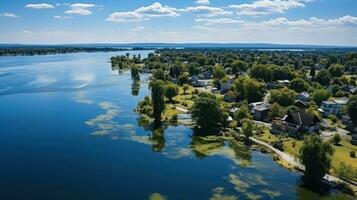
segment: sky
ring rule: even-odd
[[[262,43],[332,45],[357,46],[357,0],[82,0],[0,0],[0,43],[47,44],[92,43],[132,43],[137,42],[150,43],[155,42],[178,43]]]

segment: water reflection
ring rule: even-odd
[[[140,81],[137,81],[133,80],[131,87],[131,92],[133,96],[138,96],[140,89]]]

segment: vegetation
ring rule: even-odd
[[[177,96],[179,92],[179,88],[176,84],[168,83],[170,84],[166,84],[165,87],[165,96],[170,100],[168,101],[172,102],[173,97]]]
[[[154,80],[150,82],[151,96],[152,101],[153,115],[155,122],[155,124],[159,124],[161,121],[161,116],[163,112],[165,107],[164,94],[165,93],[164,84],[165,83],[160,80]]]
[[[198,127],[201,132],[204,131],[205,133],[203,134],[210,134],[217,133],[223,120],[222,110],[221,109],[220,104],[216,97],[207,93],[201,93],[197,100],[195,101],[193,106],[192,107],[192,117],[195,121]]]
[[[297,94],[296,95],[295,91],[289,89],[285,87],[285,88],[274,90],[271,91],[270,96],[270,101],[271,103],[275,103],[275,102],[282,106],[288,106],[293,105]]]
[[[324,175],[329,172],[331,165],[331,157],[334,153],[334,149],[327,143],[322,141],[320,137],[316,135],[313,135],[305,137],[304,143],[300,150],[300,159],[302,163],[305,167],[304,175],[303,179],[306,184],[310,185],[319,184]]]

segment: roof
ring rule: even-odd
[[[310,126],[318,122],[320,122],[320,120],[316,115],[307,113],[302,111],[298,111],[300,112],[293,112],[289,113],[286,119],[284,120],[290,123],[292,123],[305,126]]]
[[[271,109],[270,108],[270,104],[266,103],[261,103],[263,104],[256,105],[253,109],[259,111],[263,111]]]
[[[305,92],[301,92],[300,95],[301,96],[305,96],[303,97],[309,98],[310,96],[310,94],[309,93],[304,91]]]

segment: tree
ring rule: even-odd
[[[252,119],[252,117],[249,111],[248,106],[243,104],[244,105],[241,105],[239,109],[234,115],[235,120],[237,121],[237,125],[240,126],[242,125],[243,119]]]
[[[335,64],[331,65],[328,69],[328,70],[332,76],[333,77],[341,77],[344,73],[344,66],[339,64]]]
[[[314,90],[312,94],[312,98],[315,103],[320,106],[322,102],[328,100],[331,95],[327,90],[323,89],[317,89],[315,90]]]
[[[213,71],[213,78],[216,80],[220,80],[224,77],[226,76],[226,72],[224,70],[221,66],[216,66]]]
[[[330,144],[326,142],[323,142],[321,138],[317,135],[314,134],[309,136],[305,137],[303,145],[300,149],[299,157],[301,162],[305,167],[303,179],[306,184],[311,185],[319,183],[326,173],[330,170],[331,164],[331,157],[335,151]]]
[[[199,68],[198,63],[194,62],[192,62],[188,64],[188,71],[191,76],[198,75],[199,73]]]
[[[255,80],[248,77],[241,77],[234,81],[234,89],[232,89],[236,92],[238,99],[243,100],[247,100],[248,102],[249,103],[254,102],[261,101],[264,96],[266,91],[265,84],[261,82]]]
[[[270,109],[269,114],[270,118],[272,119],[277,117],[279,118],[283,117],[286,113],[286,109],[278,104],[279,103],[273,103]]]
[[[355,95],[351,97],[347,105],[347,110],[350,117],[352,121],[356,126],[357,124],[357,95]]]
[[[208,93],[201,93],[194,103],[192,107],[192,118],[196,123],[200,131],[205,131],[205,134],[209,134],[216,133],[219,129],[223,119],[222,108],[221,110],[220,104],[216,98],[216,97]]]
[[[239,60],[234,60],[230,65],[231,68],[233,73],[235,74],[239,72],[240,71],[246,71],[248,68],[248,64],[246,62]]]
[[[153,76],[155,79],[160,80],[164,80],[162,81],[166,80],[164,71],[162,69],[158,69],[154,71]]]
[[[165,88],[165,96],[170,100],[168,101],[172,102],[172,98],[178,95],[179,93],[179,89],[177,85],[172,83],[170,83],[166,85]]]
[[[331,140],[331,141],[334,145],[338,145],[341,140],[341,138],[339,134],[335,134]]]
[[[301,78],[297,78],[293,79],[290,83],[289,88],[296,91],[296,92],[300,93],[304,91],[308,91],[309,87],[309,83],[303,79]]]
[[[317,82],[324,86],[326,86],[330,84],[332,77],[329,71],[324,69],[323,69],[319,71],[316,76],[315,79]]]
[[[314,81],[316,74],[316,70],[315,65],[312,65],[310,68],[310,75]]]
[[[184,73],[179,76],[177,81],[179,85],[181,85],[189,83],[189,77],[187,73]]]
[[[164,82],[160,80],[154,80],[150,82],[149,86],[151,90],[151,95],[153,110],[153,114],[155,122],[156,125],[160,124],[161,119],[161,115],[163,112],[165,108],[165,103],[164,98],[165,90],[163,84],[164,86]]]
[[[295,91],[289,89],[285,87],[285,88],[280,89],[272,90],[270,94],[270,101],[271,103],[275,103],[276,102],[282,106],[289,106],[293,104],[294,104],[295,99],[297,94],[296,95]]]
[[[188,89],[189,89],[189,85],[185,84],[184,83],[183,88],[183,89],[185,95]]]
[[[254,122],[252,120],[248,119],[244,119],[242,125],[242,132],[245,137],[245,143],[249,143],[250,141],[250,137],[253,136],[254,124]]]
[[[131,67],[131,76],[132,80],[137,81],[141,80],[140,79],[139,71],[137,67],[134,65],[132,66]]]

